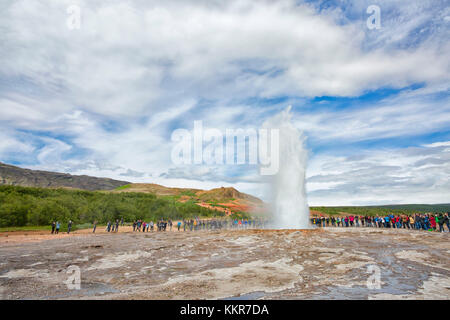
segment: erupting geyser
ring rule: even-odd
[[[286,110],[266,121],[263,125],[264,129],[279,129],[279,168],[278,173],[270,177],[271,181],[272,207],[271,227],[279,229],[305,229],[310,228],[309,217],[309,208],[307,202],[305,180],[307,153],[304,144],[306,138],[303,133],[294,126],[291,121],[290,105]]]

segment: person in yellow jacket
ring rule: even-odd
[[[415,220],[413,216],[410,216],[409,219],[409,223],[410,221],[411,228],[415,229]]]

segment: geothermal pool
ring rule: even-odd
[[[285,230],[239,230],[143,233],[121,232],[117,234],[77,234],[49,240],[50,237],[37,237],[34,241],[32,234],[28,235],[28,242],[14,241],[14,235],[9,236],[7,242],[2,239],[0,250],[0,298],[5,299],[337,299],[450,299],[450,245],[447,233],[443,234],[406,230],[380,230],[369,228],[327,228],[307,231]],[[69,276],[67,269],[72,266],[79,266],[81,278],[81,290],[68,289],[65,282]],[[376,266],[380,272],[380,288],[369,288],[366,283],[371,274],[368,270],[370,266]]]

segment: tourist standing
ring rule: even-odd
[[[55,221],[53,221],[51,227],[52,229],[51,234],[54,234],[56,225]]]
[[[409,223],[411,227],[411,229],[415,229],[415,221],[413,216],[412,214],[409,218]]]
[[[441,213],[439,216],[436,216],[436,222],[439,226],[439,232],[444,232],[444,217]]]
[[[444,220],[447,226],[448,230],[449,233],[450,231],[450,219],[449,212],[447,212],[444,216]]]
[[[140,233],[141,231],[142,222],[140,218],[137,222],[137,229]]]
[[[432,231],[435,231],[436,229],[436,220],[433,214],[432,216],[431,214],[430,219],[430,224]]]
[[[72,222],[73,221],[69,220],[68,225],[68,230],[67,232],[69,235],[72,227]]]

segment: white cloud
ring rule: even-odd
[[[310,204],[315,205],[350,205],[404,203],[448,203],[450,192],[450,151],[449,142],[445,141],[431,145],[398,149],[362,151],[356,156],[339,157],[331,156],[319,156],[311,161],[308,171],[308,179],[307,186]]]
[[[30,144],[25,142],[18,139],[13,135],[9,132],[6,132],[2,130],[0,132],[0,157],[5,158],[12,153],[30,153],[36,149]]]
[[[64,22],[67,17],[65,10],[71,1],[48,2],[44,1],[13,1],[2,14],[2,29],[7,30],[0,37],[3,44],[1,68],[3,76],[10,77],[19,75],[54,95],[65,96],[66,101],[81,108],[110,116],[127,116],[134,117],[160,109],[167,99],[177,102],[179,98],[208,99],[271,97],[282,95],[312,96],[329,95],[347,96],[383,86],[401,87],[418,82],[430,83],[448,81],[448,59],[442,55],[440,44],[429,44],[408,50],[379,48],[364,52],[365,30],[358,24],[337,25],[333,15],[318,14],[308,5],[295,5],[294,1],[269,2],[233,1],[212,5],[201,2],[179,2],[176,6],[163,2],[135,3],[79,1],[82,11],[82,25],[80,30],[69,30]]]
[[[448,98],[438,99],[432,96],[422,95],[417,97],[415,93],[398,95],[366,106],[351,107],[339,110],[320,110],[304,113],[300,110],[295,119],[296,125],[304,130],[317,141],[361,141],[371,139],[377,139],[412,136],[447,129],[450,122],[450,102]]]
[[[194,120],[203,120],[205,126],[219,128],[258,127],[266,117],[279,109],[279,105],[264,107],[250,101],[262,98],[332,96],[357,96],[368,91],[388,87],[398,88],[421,83],[422,89],[362,107],[312,112],[299,108],[295,124],[320,143],[335,141],[350,142],[422,134],[445,129],[450,122],[448,98],[435,99],[434,94],[447,92],[449,83],[448,32],[438,18],[448,16],[448,7],[419,0],[404,6],[402,2],[379,1],[382,11],[382,30],[370,33],[365,27],[365,1],[350,4],[344,0],[343,7],[320,11],[314,5],[289,0],[277,1],[133,1],[37,1],[16,0],[4,2],[0,14],[0,122],[4,131],[0,145],[1,159],[13,159],[12,153],[23,153],[19,159],[36,157],[33,167],[143,182],[148,181],[209,187],[232,183],[260,195],[259,187],[251,172],[230,175],[227,169],[203,171],[173,168],[170,159],[170,132],[179,127],[190,129]],[[81,30],[69,30],[66,26],[67,6],[78,3],[81,8]],[[346,166],[361,166],[359,162],[339,160],[339,166],[327,168],[337,159],[332,157],[320,167],[328,174],[340,174]],[[316,182],[314,191],[339,189],[340,181]],[[416,30],[425,26],[426,36],[411,36]],[[433,158],[428,165],[435,165],[443,159]],[[363,13],[360,19],[350,20],[356,13]],[[430,176],[436,170],[431,167],[425,170]],[[393,159],[385,168],[398,165]],[[408,183],[417,184],[419,180],[409,179]]]
[[[51,165],[55,163],[60,163],[62,160],[62,156],[65,152],[69,151],[73,148],[68,144],[56,139],[49,138],[43,137],[42,140],[46,145],[38,151],[37,160],[43,165]]]

